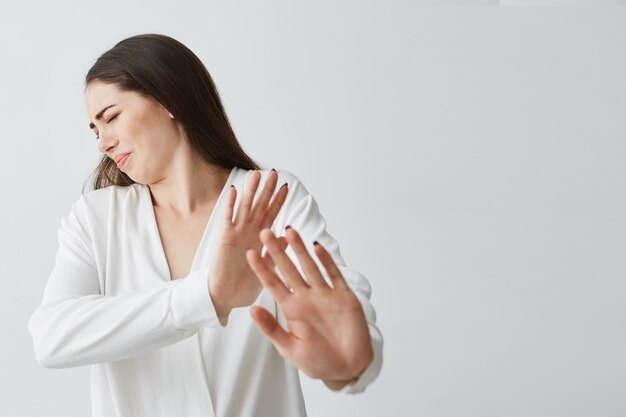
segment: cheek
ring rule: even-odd
[[[130,150],[136,152],[137,156],[136,160],[147,169],[150,169],[165,165],[174,153],[176,149],[178,131],[175,124],[170,122],[170,118],[164,120],[154,108],[153,112],[148,111],[134,114],[127,119],[124,124],[120,124],[118,132],[121,140],[127,143]]]
[[[137,142],[138,139],[141,138],[143,128],[140,127],[144,124],[140,121],[133,120],[132,121],[128,121],[118,127],[118,132],[121,138],[125,141],[131,143]]]
[[[138,137],[136,141],[131,145],[135,150],[138,156],[137,160],[139,165],[147,172],[154,172],[158,171],[167,165],[174,151],[171,147],[171,141],[164,140],[164,138],[157,136],[150,136],[150,132],[143,132],[141,137]]]

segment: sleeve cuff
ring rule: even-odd
[[[193,271],[186,277],[175,281],[170,300],[170,306],[173,322],[175,326],[181,329],[196,329],[200,327],[223,327],[219,321],[212,301],[210,297],[208,285],[208,268]]]

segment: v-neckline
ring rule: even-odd
[[[171,273],[165,252],[152,202],[149,186],[145,185],[142,186],[144,198],[144,203],[148,212],[148,217],[153,234],[156,236],[155,241],[160,253],[160,262],[164,272],[164,276],[169,281],[174,281],[181,278],[172,279]],[[224,197],[225,192],[232,180],[237,167],[235,165],[231,170],[227,179],[215,203],[205,227],[204,231],[193,258],[190,269],[190,273],[196,270],[196,263],[207,238],[207,234],[212,225],[215,213]]]

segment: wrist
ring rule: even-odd
[[[214,309],[219,321],[222,326],[226,326],[228,322],[228,317],[232,309],[233,308],[218,299],[220,298],[215,296],[209,287],[209,295],[211,299]]]
[[[337,391],[349,385],[355,384],[365,371],[369,365],[369,364],[363,368],[354,376],[344,379],[339,380],[323,379],[323,381],[331,390]]]
[[[324,384],[332,390],[337,391],[345,387],[346,386],[354,384],[358,379],[359,378],[358,376],[350,379],[344,380],[335,380],[323,379]]]

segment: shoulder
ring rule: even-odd
[[[303,186],[302,182],[300,178],[290,171],[283,169],[277,169],[279,186],[285,183],[287,183],[289,187],[291,187],[296,185]]]
[[[278,175],[277,187],[281,187],[286,182],[291,191],[291,189],[301,188],[305,189],[301,179],[297,175],[290,171],[285,169],[275,168]],[[240,180],[244,183],[247,183],[249,177],[253,170],[244,169],[238,168],[238,172]],[[256,170],[260,172],[261,176],[259,187],[262,187],[269,175],[272,169],[270,168]]]
[[[83,194],[72,204],[72,209],[80,211],[85,216],[89,218],[102,218],[101,216],[109,214],[111,210],[117,211],[121,209],[131,209],[139,206],[142,189],[145,185],[137,183],[127,186],[121,186],[113,185],[90,191]]]

